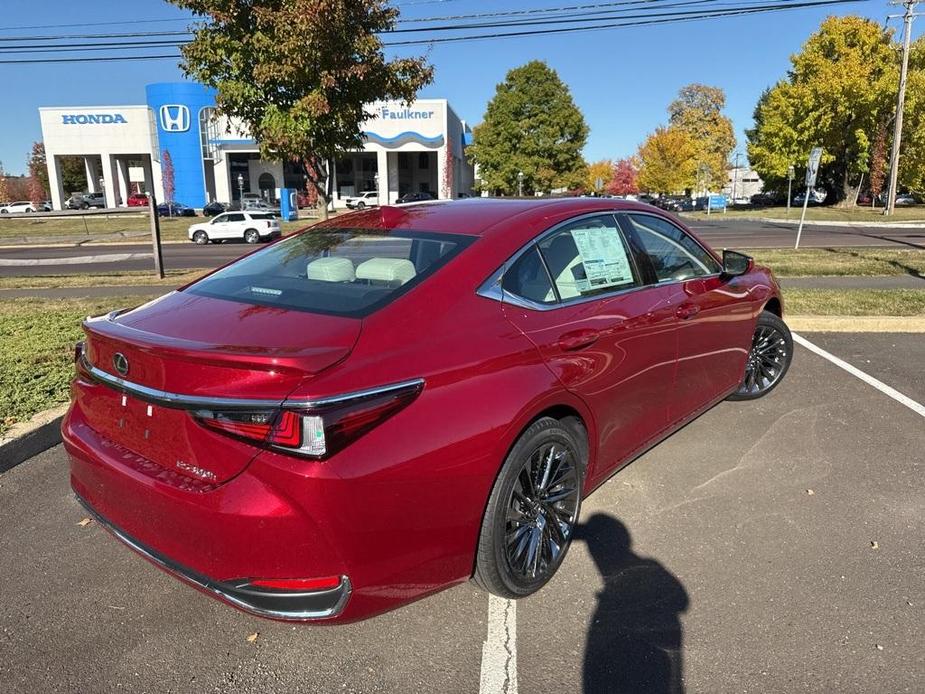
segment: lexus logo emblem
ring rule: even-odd
[[[189,130],[190,126],[190,112],[188,106],[177,104],[162,105],[159,112],[161,125],[162,129],[166,132],[185,132]]]
[[[129,370],[129,364],[127,358],[121,353],[115,353],[112,359],[112,363],[115,371],[123,377],[127,375]]]

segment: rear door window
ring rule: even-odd
[[[556,296],[544,265],[536,246],[531,246],[505,272],[501,285],[504,292],[541,304],[556,304]]]
[[[320,229],[298,234],[250,255],[188,287],[184,292],[262,306],[275,307],[349,317],[362,317],[384,306],[419,284],[475,240],[473,236],[398,230],[389,233],[356,229]]]

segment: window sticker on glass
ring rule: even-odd
[[[583,262],[586,278],[576,280],[577,289],[581,292],[630,284],[634,282],[629,258],[618,234],[614,228],[601,228],[573,229],[571,233]]]

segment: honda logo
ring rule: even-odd
[[[185,132],[189,130],[190,126],[190,115],[189,108],[184,105],[162,105],[160,108],[160,120],[162,129],[166,132]]]

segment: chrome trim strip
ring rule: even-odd
[[[228,585],[213,581],[190,570],[175,564],[159,554],[142,545],[98,513],[83,497],[75,493],[76,499],[97,522],[119,540],[166,572],[176,576],[256,616],[293,621],[330,618],[338,615],[344,608],[352,592],[352,584],[347,576],[342,575],[340,585],[335,588],[322,591],[284,593],[285,597],[293,597],[320,596],[339,594],[337,601],[329,609],[291,611],[268,609],[253,605],[234,593],[240,590],[243,595],[257,592],[243,587]]]
[[[91,379],[99,383],[119,391],[128,393],[140,399],[174,409],[274,409],[282,407],[297,409],[315,409],[352,400],[360,399],[426,384],[423,378],[410,379],[405,381],[322,398],[301,400],[297,399],[273,400],[263,399],[207,397],[180,394],[144,386],[110,374],[90,364],[85,353],[81,355],[81,367]]]

